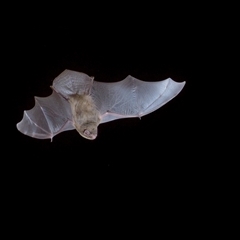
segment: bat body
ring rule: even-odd
[[[141,117],[156,110],[165,104],[177,95],[181,91],[185,84],[185,82],[178,83],[169,78],[165,80],[156,82],[145,82],[137,79],[129,75],[122,81],[111,83],[93,81],[95,79],[83,73],[69,70],[65,70],[59,76],[54,79],[52,87],[53,91],[51,95],[45,98],[35,97],[35,106],[31,110],[25,111],[22,121],[17,124],[17,129],[24,134],[35,138],[44,139],[48,138],[52,139],[55,135],[65,131],[75,129],[84,137],[88,139],[95,139],[97,135],[97,128],[99,124],[123,118]]]

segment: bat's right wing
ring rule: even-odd
[[[24,111],[24,115],[22,120],[17,125],[17,129],[24,134],[36,138],[41,139],[45,139],[49,138],[51,139],[57,134],[61,132],[74,129],[71,121],[72,117],[71,109],[68,101],[59,94],[54,91],[50,96],[42,98],[43,97],[35,97],[35,106],[30,110]]]
[[[72,116],[71,107],[67,99],[72,95],[78,94],[80,95],[85,94],[89,94],[91,87],[93,83],[93,77],[90,77],[86,74],[80,72],[72,71],[67,69],[54,79],[52,88],[54,93],[48,97],[43,98],[39,97],[35,97],[35,106],[30,110],[24,111],[24,115],[22,121],[17,124],[17,129],[24,134],[35,138],[44,139],[48,138],[52,139],[55,135],[61,132],[74,129],[72,122]]]
[[[101,123],[123,118],[141,117],[150,113],[156,110],[161,107],[177,95],[181,91],[185,84],[185,82],[176,82],[169,78],[165,80],[156,82],[146,82],[135,78],[130,75],[121,81],[112,83],[105,83],[94,81],[92,89],[91,94],[101,115]]]

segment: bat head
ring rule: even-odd
[[[85,138],[90,140],[94,140],[97,136],[97,124],[95,123],[86,123],[84,124],[79,128],[77,130],[81,136]]]

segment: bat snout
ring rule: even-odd
[[[94,133],[90,131],[87,129],[86,128],[83,132],[83,134],[80,134],[85,138],[90,140],[94,140],[97,136],[97,133]]]

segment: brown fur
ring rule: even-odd
[[[100,122],[100,117],[93,100],[92,100],[91,96],[87,95],[79,95],[77,94],[69,98],[69,104],[70,102],[73,118],[73,124],[77,131],[84,137],[90,139],[94,139],[97,135],[97,128]]]

